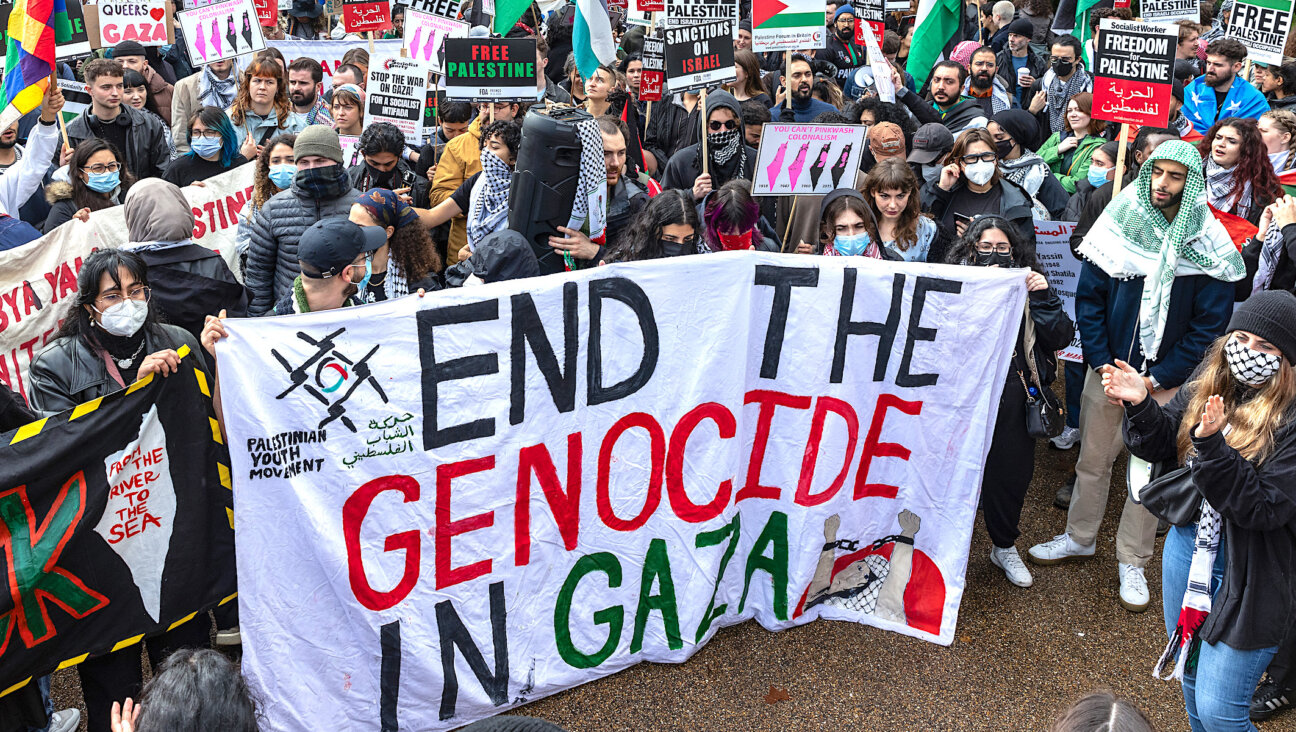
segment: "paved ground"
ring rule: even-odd
[[[1162,731],[1188,729],[1177,685],[1152,679],[1149,672],[1165,641],[1161,612],[1159,562],[1154,561],[1147,574],[1153,589],[1152,610],[1139,616],[1126,612],[1117,602],[1114,537],[1123,489],[1123,459],[1099,542],[1097,558],[1081,564],[1035,570],[1036,584],[1027,591],[1011,586],[988,561],[989,541],[979,522],[974,537],[956,642],[948,648],[850,623],[822,621],[774,634],[751,622],[722,631],[684,665],[644,664],[524,707],[520,713],[547,718],[575,732],[589,730],[1044,730],[1062,708],[1092,689],[1106,687],[1136,702]],[[1055,489],[1065,478],[1077,453],[1053,451],[1040,444],[1036,474],[1022,519],[1020,550],[1062,531],[1066,514],[1051,505]],[[70,670],[54,675],[54,694],[61,706],[80,705],[76,673]],[[1264,731],[1296,730],[1296,711],[1263,726]],[[763,699],[772,684],[791,698],[770,706]]]

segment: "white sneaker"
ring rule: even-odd
[[[1067,426],[1059,436],[1050,438],[1050,442],[1055,449],[1062,450],[1070,450],[1079,442],[1080,436],[1080,430],[1076,427]]]
[[[74,708],[70,708],[55,712],[51,715],[48,728],[49,732],[71,732],[79,727],[81,716],[80,710]]]
[[[1120,588],[1119,598],[1121,605],[1131,612],[1143,612],[1147,609],[1150,600],[1148,587],[1145,577],[1143,568],[1119,562],[1118,569]]]
[[[1065,533],[1054,537],[1052,540],[1031,547],[1028,552],[1028,559],[1033,563],[1045,566],[1054,565],[1059,563],[1092,557],[1095,552],[1095,545],[1082,546],[1076,543]]]
[[[993,547],[990,556],[991,563],[1003,570],[1008,580],[1014,585],[1025,588],[1033,585],[1033,577],[1021,559],[1015,546],[1006,548]]]

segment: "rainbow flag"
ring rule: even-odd
[[[71,27],[65,0],[16,0],[9,17],[8,36],[3,81],[0,85],[0,129],[4,129],[25,114],[39,107],[54,69],[57,43],[71,40]]]

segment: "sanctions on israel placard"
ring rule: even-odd
[[[852,621],[948,645],[954,636],[981,474],[1026,295],[1022,271],[744,252],[615,265],[296,317],[229,321],[217,354],[223,399],[241,407],[227,413],[235,482],[244,675],[266,705],[267,729],[450,729],[642,662],[683,662],[722,627],[753,619],[772,631],[824,618]]]

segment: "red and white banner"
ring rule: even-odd
[[[35,241],[0,253],[0,380],[16,392],[26,394],[25,379],[31,360],[53,337],[77,291],[76,278],[84,259],[95,249],[120,246],[128,241],[123,207],[118,206],[91,213],[88,223],[73,220]],[[194,242],[219,252],[237,274],[237,256],[234,243],[239,214],[252,196],[254,163],[248,164],[209,179],[204,187],[190,186],[183,189],[195,216]]]
[[[1164,127],[1168,123],[1173,79],[1173,65],[1178,38],[1177,26],[1142,23],[1105,18],[1101,21],[1097,42],[1093,90],[1094,95],[1092,117],[1112,122],[1146,126]]]
[[[863,623],[947,645],[954,637],[982,471],[1026,293],[1022,271],[744,252],[657,260],[460,289],[299,317],[231,320],[216,352],[224,401],[241,405],[226,414],[234,479],[243,671],[258,698],[280,700],[264,709],[267,729],[450,729],[646,661],[684,662],[722,627],[753,619],[773,631],[824,618]]]

